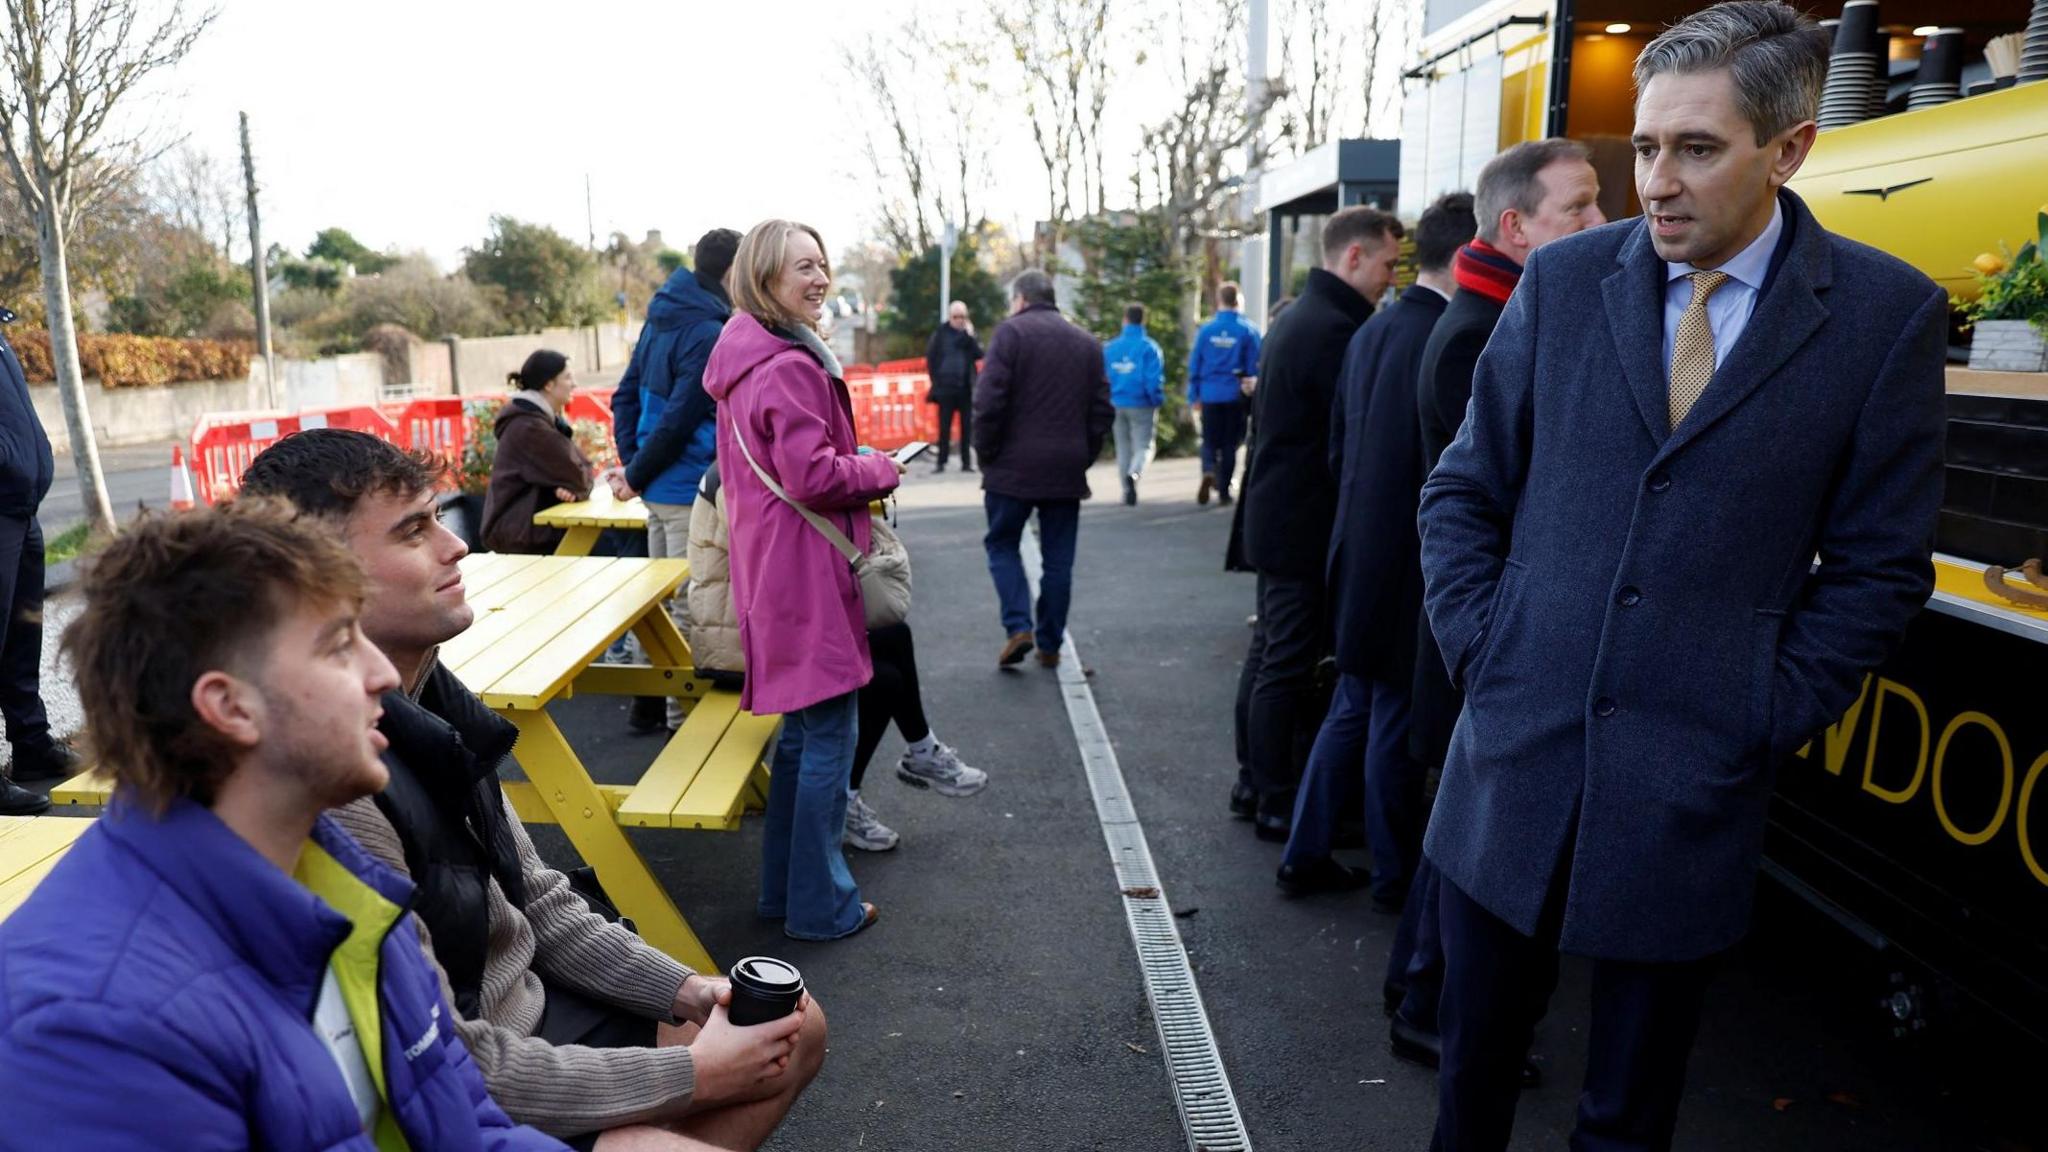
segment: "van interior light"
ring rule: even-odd
[[[1940,31],[1939,27],[1932,25],[1927,25],[1914,28],[1912,34],[1914,37],[1931,37]]]
[[[1623,22],[1606,24],[1605,32],[1618,35],[1628,33],[1631,29],[1631,25]]]

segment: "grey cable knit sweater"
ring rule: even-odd
[[[458,1034],[481,1069],[492,1096],[514,1120],[560,1137],[615,1127],[686,1106],[694,1090],[693,1056],[687,1047],[608,1049],[553,1045],[535,1035],[546,1005],[541,977],[653,1021],[673,1022],[674,999],[690,971],[628,930],[593,913],[564,876],[541,861],[518,817],[507,807],[506,816],[522,866],[529,901],[523,911],[513,907],[495,880],[489,881],[489,942],[481,990],[482,1019],[457,1018]],[[406,866],[398,833],[370,799],[362,798],[331,812],[343,828],[379,860],[405,874]],[[431,960],[434,949],[422,923],[422,944]],[[443,994],[452,1006],[455,998],[442,972]]]

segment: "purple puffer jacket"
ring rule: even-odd
[[[789,713],[858,689],[873,675],[857,578],[843,557],[820,533],[762,483],[733,439],[743,434],[755,460],[795,499],[833,522],[864,552],[871,542],[868,503],[896,489],[900,476],[888,455],[858,455],[848,391],[803,344],[767,329],[749,313],[737,312],[724,328],[704,372],[704,387],[717,404],[717,458],[730,534],[731,589],[747,671],[741,706],[757,714]]]

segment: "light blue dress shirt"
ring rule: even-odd
[[[1770,224],[1750,245],[1717,269],[1731,277],[1708,299],[1706,308],[1714,339],[1716,367],[1724,363],[1747,324],[1764,285],[1783,227],[1782,206],[1775,204]],[[1663,316],[1663,365],[1668,380],[1678,326],[1692,298],[1692,283],[1687,277],[1698,269],[1688,263],[1667,263],[1667,290]]]

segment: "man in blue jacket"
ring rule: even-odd
[[[1930,552],[1941,505],[1947,293],[1895,257],[1828,233],[1786,185],[1812,148],[1829,36],[1778,0],[1733,0],[1688,15],[1648,44],[1635,62],[1634,178],[1645,216],[1558,239],[1531,254],[1478,363],[1466,422],[1422,489],[1420,530],[1427,614],[1452,681],[1464,691],[1424,849],[1440,876],[1439,923],[1444,954],[1437,1147],[1454,1152],[1508,1147],[1522,1056],[1556,981],[1560,951],[1590,958],[1592,1014],[1572,1148],[1669,1149],[1713,964],[1747,931],[1776,767],[1844,712],[1934,587]]]
[[[1197,495],[1198,503],[1207,505],[1213,490],[1223,505],[1232,503],[1231,487],[1239,448],[1245,437],[1247,413],[1245,399],[1247,381],[1256,375],[1261,353],[1261,333],[1239,313],[1241,291],[1236,283],[1223,283],[1217,293],[1218,311],[1197,333],[1189,353],[1187,398],[1202,434],[1200,454],[1203,471]]]
[[[1137,504],[1137,483],[1151,459],[1155,441],[1157,412],[1164,401],[1163,357],[1159,345],[1146,334],[1145,324],[1147,312],[1144,304],[1132,303],[1125,309],[1125,323],[1120,335],[1105,345],[1104,356],[1115,414],[1113,433],[1124,504]]]
[[[0,775],[0,815],[34,815],[50,807],[47,798],[18,786],[17,781],[62,779],[78,772],[77,756],[52,737],[39,686],[42,646],[41,622],[45,565],[44,540],[36,513],[53,480],[52,449],[32,404],[20,362],[4,336],[0,334],[0,710],[13,753],[11,767]],[[0,326],[12,322],[16,315],[0,307]]]
[[[0,1079],[10,1094],[0,1149],[263,1148],[286,1152],[344,1149],[561,1150],[560,1142],[512,1123],[493,1101],[459,1038],[410,914],[411,885],[372,859],[322,812],[382,788],[380,696],[398,684],[393,666],[361,633],[362,571],[331,535],[278,504],[256,501],[143,522],[112,543],[85,580],[87,607],[65,638],[100,761],[117,781],[113,804],[0,929]]]
[[[643,331],[613,397],[614,431],[622,468],[613,478],[614,493],[622,499],[641,496],[648,510],[648,554],[656,559],[686,557],[690,514],[699,481],[716,460],[715,404],[701,386],[704,367],[732,309],[723,283],[742,236],[731,229],[713,229],[700,238],[694,250],[694,269],[678,268],[651,301]],[[684,716],[679,701],[666,700],[666,726],[673,731]],[[687,601],[679,596],[670,603],[676,614],[687,612]]]

